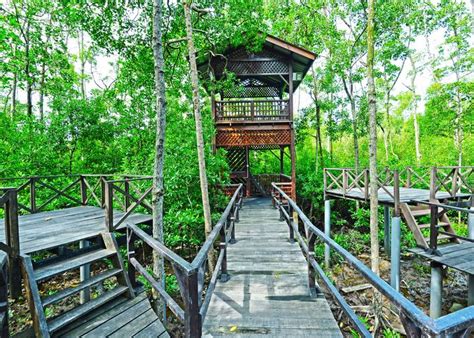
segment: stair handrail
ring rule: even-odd
[[[127,222],[127,251],[130,265],[128,272],[131,283],[136,286],[136,273],[141,274],[160,295],[164,300],[166,305],[185,326],[185,337],[202,337],[202,325],[218,278],[224,282],[228,279],[227,264],[227,244],[235,242],[235,223],[239,221],[239,211],[242,207],[243,191],[243,183],[239,185],[223,213],[192,262],[188,262],[134,224]],[[179,285],[180,293],[184,307],[180,306],[166,291],[165,285],[158,282],[155,278],[138,260],[135,254],[135,240],[141,240],[156,253],[171,263]],[[214,243],[219,240],[219,254],[207,288],[204,288],[209,252],[214,249]],[[203,290],[207,291],[203,298]]]
[[[427,315],[413,303],[398,292],[349,252],[329,237],[314,225],[291,198],[275,185],[274,187],[286,202],[287,207],[280,203],[277,203],[278,207],[289,224],[291,224],[290,239],[292,235],[291,232],[297,235],[300,244],[305,253],[308,260],[308,264],[321,276],[328,288],[356,328],[361,329],[359,320],[334,286],[333,284],[331,288],[329,280],[317,262],[314,257],[314,246],[316,238],[318,238],[335,250],[375,288],[393,304],[396,306],[399,311],[401,321],[409,335],[415,337],[422,336],[422,334],[436,336],[445,336],[458,333],[468,333],[470,329],[474,326],[474,306],[470,306],[461,310],[454,312],[436,319],[433,319]],[[298,224],[288,217],[294,212],[298,213],[298,219],[303,223],[306,233],[306,239],[303,239],[298,229]],[[315,285],[314,281],[310,281],[310,285]],[[284,210],[288,207],[288,211]],[[366,335],[359,331],[364,336]]]

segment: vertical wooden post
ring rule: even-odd
[[[8,280],[9,276],[8,271],[8,264],[7,255],[3,251],[0,255],[0,312],[3,312],[5,314],[3,320],[0,330],[0,336],[3,338],[9,338],[9,324],[8,301]]]
[[[255,120],[255,102],[253,99],[250,103],[251,121],[252,119],[252,121]]]
[[[282,146],[280,146],[280,182],[282,182],[282,176],[284,173],[284,147]]]
[[[217,266],[214,268],[219,269],[220,267],[220,279],[223,283],[229,280],[229,276],[227,270],[227,250],[226,235],[226,231],[229,227],[233,225],[232,222],[231,213],[229,213],[228,217],[227,217],[225,226],[222,227],[220,231],[220,251],[223,251],[223,258],[221,266]]]
[[[412,169],[411,167],[407,167],[406,169],[407,177],[406,182],[406,186],[407,188],[411,188],[411,181]]]
[[[347,169],[342,169],[343,173],[343,195],[345,196],[346,192],[347,194],[348,178],[347,173]]]
[[[249,155],[249,150],[248,146],[245,147],[246,169],[246,174],[247,178],[246,183],[246,195],[248,198],[251,194],[251,189],[250,174]]]
[[[17,193],[16,189],[7,189],[8,197],[8,201],[6,202],[5,213],[5,231],[6,243],[10,248],[11,250],[9,258],[9,277],[10,293],[12,297],[16,299],[21,296],[21,283],[20,260],[20,248],[19,231],[18,210]]]
[[[107,231],[112,232],[114,231],[113,216],[113,182],[106,182],[108,181],[104,182],[105,186],[104,195],[105,219],[105,224]]]
[[[185,285],[184,290],[184,298],[186,306],[185,317],[184,321],[185,331],[185,336],[192,338],[200,338],[202,335],[202,319],[199,310],[198,278],[198,271],[192,271],[184,280]]]
[[[130,196],[129,198],[130,190],[130,185],[129,178],[127,177],[125,177],[124,188],[125,193],[124,200],[124,204],[125,208],[124,212],[127,212],[130,206]]]
[[[37,177],[35,176],[30,178],[30,201],[31,213],[35,213],[37,212],[36,201],[36,183]]]
[[[87,203],[87,186],[85,181],[86,179],[86,177],[82,175],[80,175],[80,187],[81,201],[82,205],[86,205]]]
[[[105,206],[105,187],[106,177],[104,176],[100,176],[101,194],[101,208],[104,208]]]
[[[130,282],[132,287],[135,289],[137,288],[136,273],[134,266],[130,263],[131,258],[135,258],[135,244],[136,236],[132,230],[127,227],[126,236],[127,234],[127,255],[129,264],[128,265],[128,271],[127,271]]]
[[[437,169],[436,167],[432,167],[431,171],[430,182],[430,201],[434,201],[436,198],[436,190],[437,173]]]
[[[289,107],[289,115],[291,123],[291,143],[290,147],[291,163],[291,187],[292,191],[291,193],[291,197],[296,203],[296,159],[295,140],[293,120],[293,90],[294,92],[293,83],[293,58],[294,57],[290,56],[289,69],[289,79],[288,83],[289,95],[289,99],[288,103]]]
[[[91,273],[90,268],[90,264],[86,264],[80,267],[80,282],[84,282],[90,279],[90,275]],[[90,287],[83,289],[82,291],[81,289],[80,296],[80,304],[84,304],[90,300]],[[79,248],[82,249],[86,248],[90,246],[90,242],[87,240],[81,240],[79,243]]]
[[[309,232],[307,232],[306,237],[307,235],[308,245],[307,261],[308,273],[308,283],[310,291],[310,296],[312,297],[316,297],[319,292],[320,294],[319,286],[318,288],[316,282],[315,277],[316,273],[311,263],[310,262],[310,257],[314,257],[314,250],[316,237],[313,233]]]
[[[438,226],[438,207],[434,205],[430,205],[430,249],[433,254],[437,249],[437,245],[438,229],[437,224]]]

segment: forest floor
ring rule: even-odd
[[[361,320],[366,324],[370,331],[374,330],[375,320],[373,308],[373,289],[367,285],[367,281],[346,262],[342,262],[331,269],[331,277],[341,291],[346,300],[356,312]],[[430,267],[429,262],[413,254],[405,252],[402,257],[401,266],[401,293],[426,313],[429,314],[430,285]],[[467,279],[464,274],[452,269],[445,270],[443,294],[443,314],[453,312],[467,306]],[[384,297],[378,336],[389,337],[404,336],[405,332],[393,305]],[[337,321],[339,322],[345,336],[354,338],[354,332],[348,320],[336,302],[332,299],[331,295],[326,295]],[[385,281],[390,282],[390,262],[382,253],[380,265],[381,276]],[[370,255],[361,253],[358,257],[366,266],[370,266]],[[359,286],[361,290],[351,291],[350,287]]]

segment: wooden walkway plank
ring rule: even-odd
[[[236,224],[236,243],[228,246],[228,271],[231,279],[224,283],[218,281],[203,326],[203,336],[226,336],[249,337],[265,335],[275,337],[296,337],[300,336],[325,337],[343,337],[325,298],[312,298],[309,293],[307,263],[297,243],[290,243],[288,239],[288,228],[285,222],[279,222],[279,212],[272,208],[270,199],[247,199],[240,213],[240,222]]]

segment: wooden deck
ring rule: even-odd
[[[100,232],[106,230],[105,225],[105,215],[104,210],[98,207],[88,206],[81,206],[57,210],[19,216],[20,249],[22,254],[28,254],[33,252],[52,248],[84,239],[95,237]],[[138,224],[151,221],[151,216],[136,213],[131,215],[126,220]],[[4,220],[0,220],[0,241],[5,241]],[[114,210],[114,220],[118,220],[124,215],[123,211]],[[119,229],[125,227],[125,223],[122,223]]]
[[[288,239],[288,229],[285,222],[279,222],[279,212],[272,208],[270,199],[254,199],[246,199],[240,215],[240,222],[236,224],[236,235],[237,243],[228,247],[228,268],[230,280],[217,283],[203,326],[203,336],[215,336],[236,335],[240,337],[249,337],[267,335],[274,337],[296,337],[300,336],[323,337],[342,337],[341,333],[328,304],[324,297],[312,298],[309,291],[307,263],[297,243],[290,243]]]
[[[400,193],[400,203],[410,203],[416,200],[429,201],[430,197],[430,189],[421,189],[400,187],[399,191]],[[326,191],[326,194],[333,197],[346,199],[365,200],[364,190],[360,188],[353,188],[344,193],[343,189],[331,189]],[[384,186],[390,193],[381,188],[378,191],[378,198],[380,203],[385,204],[393,204],[394,200],[391,194],[393,195],[393,186]],[[450,194],[439,190],[436,194],[436,199],[441,200],[451,198]],[[456,197],[462,197],[460,198],[470,197],[470,194],[457,194]]]
[[[427,259],[431,261],[434,261],[465,273],[472,275],[474,275],[474,243],[470,242],[464,242],[460,244],[450,244],[443,246],[439,246],[438,249],[442,255],[438,256],[427,253],[424,249],[420,248],[410,249],[410,251]]]

